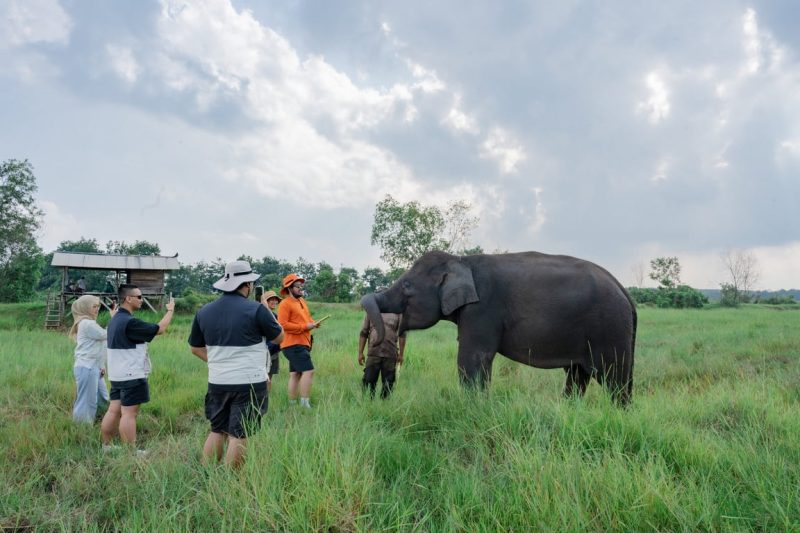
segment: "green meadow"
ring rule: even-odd
[[[563,371],[527,368],[497,356],[489,392],[462,391],[456,378],[456,327],[448,323],[409,333],[406,356],[393,397],[385,402],[362,397],[356,356],[358,330],[363,316],[356,305],[311,304],[315,316],[333,315],[317,333],[313,357],[317,368],[310,412],[288,405],[286,397],[287,363],[283,358],[262,430],[251,439],[247,463],[240,472],[202,466],[199,453],[208,429],[202,409],[207,374],[205,364],[190,354],[186,343],[191,315],[178,315],[168,333],[152,342],[151,400],[139,416],[139,444],[151,453],[142,459],[125,452],[102,454],[99,443],[99,427],[75,426],[69,417],[74,393],[72,343],[63,333],[42,331],[42,306],[21,303],[0,307],[0,528],[45,530],[212,531],[284,530],[289,531],[800,531],[800,311],[762,307],[692,310],[640,309],[632,407],[620,411],[594,380],[583,399],[562,399]]]

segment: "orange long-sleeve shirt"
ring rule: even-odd
[[[281,346],[282,349],[289,346],[298,345],[311,346],[311,333],[307,328],[308,323],[314,322],[307,304],[303,298],[294,298],[290,296],[282,301],[278,309],[278,321],[283,328],[285,336]]]

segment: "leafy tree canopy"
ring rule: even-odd
[[[665,288],[674,288],[680,285],[680,276],[681,268],[677,257],[658,257],[650,261],[651,269],[649,276],[652,280],[658,282],[660,287]]]
[[[138,240],[131,244],[126,243],[123,241],[109,241],[106,245],[106,254],[127,255],[160,255],[161,253],[160,246],[155,243],[151,243],[147,241]]]
[[[5,302],[22,301],[32,296],[39,277],[43,261],[42,252],[36,242],[36,234],[41,225],[43,213],[36,203],[34,197],[37,187],[32,165],[26,160],[22,161],[11,159],[0,163],[0,278],[3,282],[0,286],[0,301]]]
[[[465,249],[469,235],[478,223],[478,218],[471,215],[471,205],[464,201],[454,201],[443,211],[434,206],[425,206],[415,201],[403,204],[394,199],[391,195],[387,195],[376,207],[371,235],[371,244],[379,246],[382,251],[381,258],[387,262],[392,269],[407,269],[417,259],[428,251],[441,250],[456,254]]]

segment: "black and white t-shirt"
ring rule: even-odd
[[[237,292],[223,294],[219,299],[204,306],[197,313],[193,322],[189,339],[189,344],[194,347],[206,347],[208,355],[209,384],[230,386],[266,382],[267,378],[269,357],[265,341],[275,339],[283,331],[270,311],[259,303],[247,299]]]
[[[150,372],[151,366],[147,351],[147,344],[158,334],[159,328],[158,324],[152,324],[133,317],[126,309],[120,308],[107,326],[108,368],[109,380],[118,382],[146,378]]]

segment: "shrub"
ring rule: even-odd
[[[627,289],[634,301],[638,304],[656,304],[658,295],[658,289],[650,288],[645,288],[631,287]]]
[[[175,306],[176,312],[183,313],[193,314],[202,306],[216,299],[219,295],[197,292],[191,289],[187,289],[183,294],[183,296],[175,299]]]
[[[678,285],[680,286],[669,288],[664,287],[654,288],[641,288],[631,287],[628,290],[635,302],[640,305],[655,305],[661,308],[702,308],[704,304],[708,303],[707,297],[697,290],[685,285]]]
[[[783,296],[777,295],[764,299],[759,299],[757,303],[765,304],[770,305],[795,305],[799,302],[791,295],[785,295]]]
[[[680,285],[674,288],[659,288],[657,291],[656,306],[663,308],[702,308],[704,304],[708,304],[708,298],[700,292],[686,285]]]

